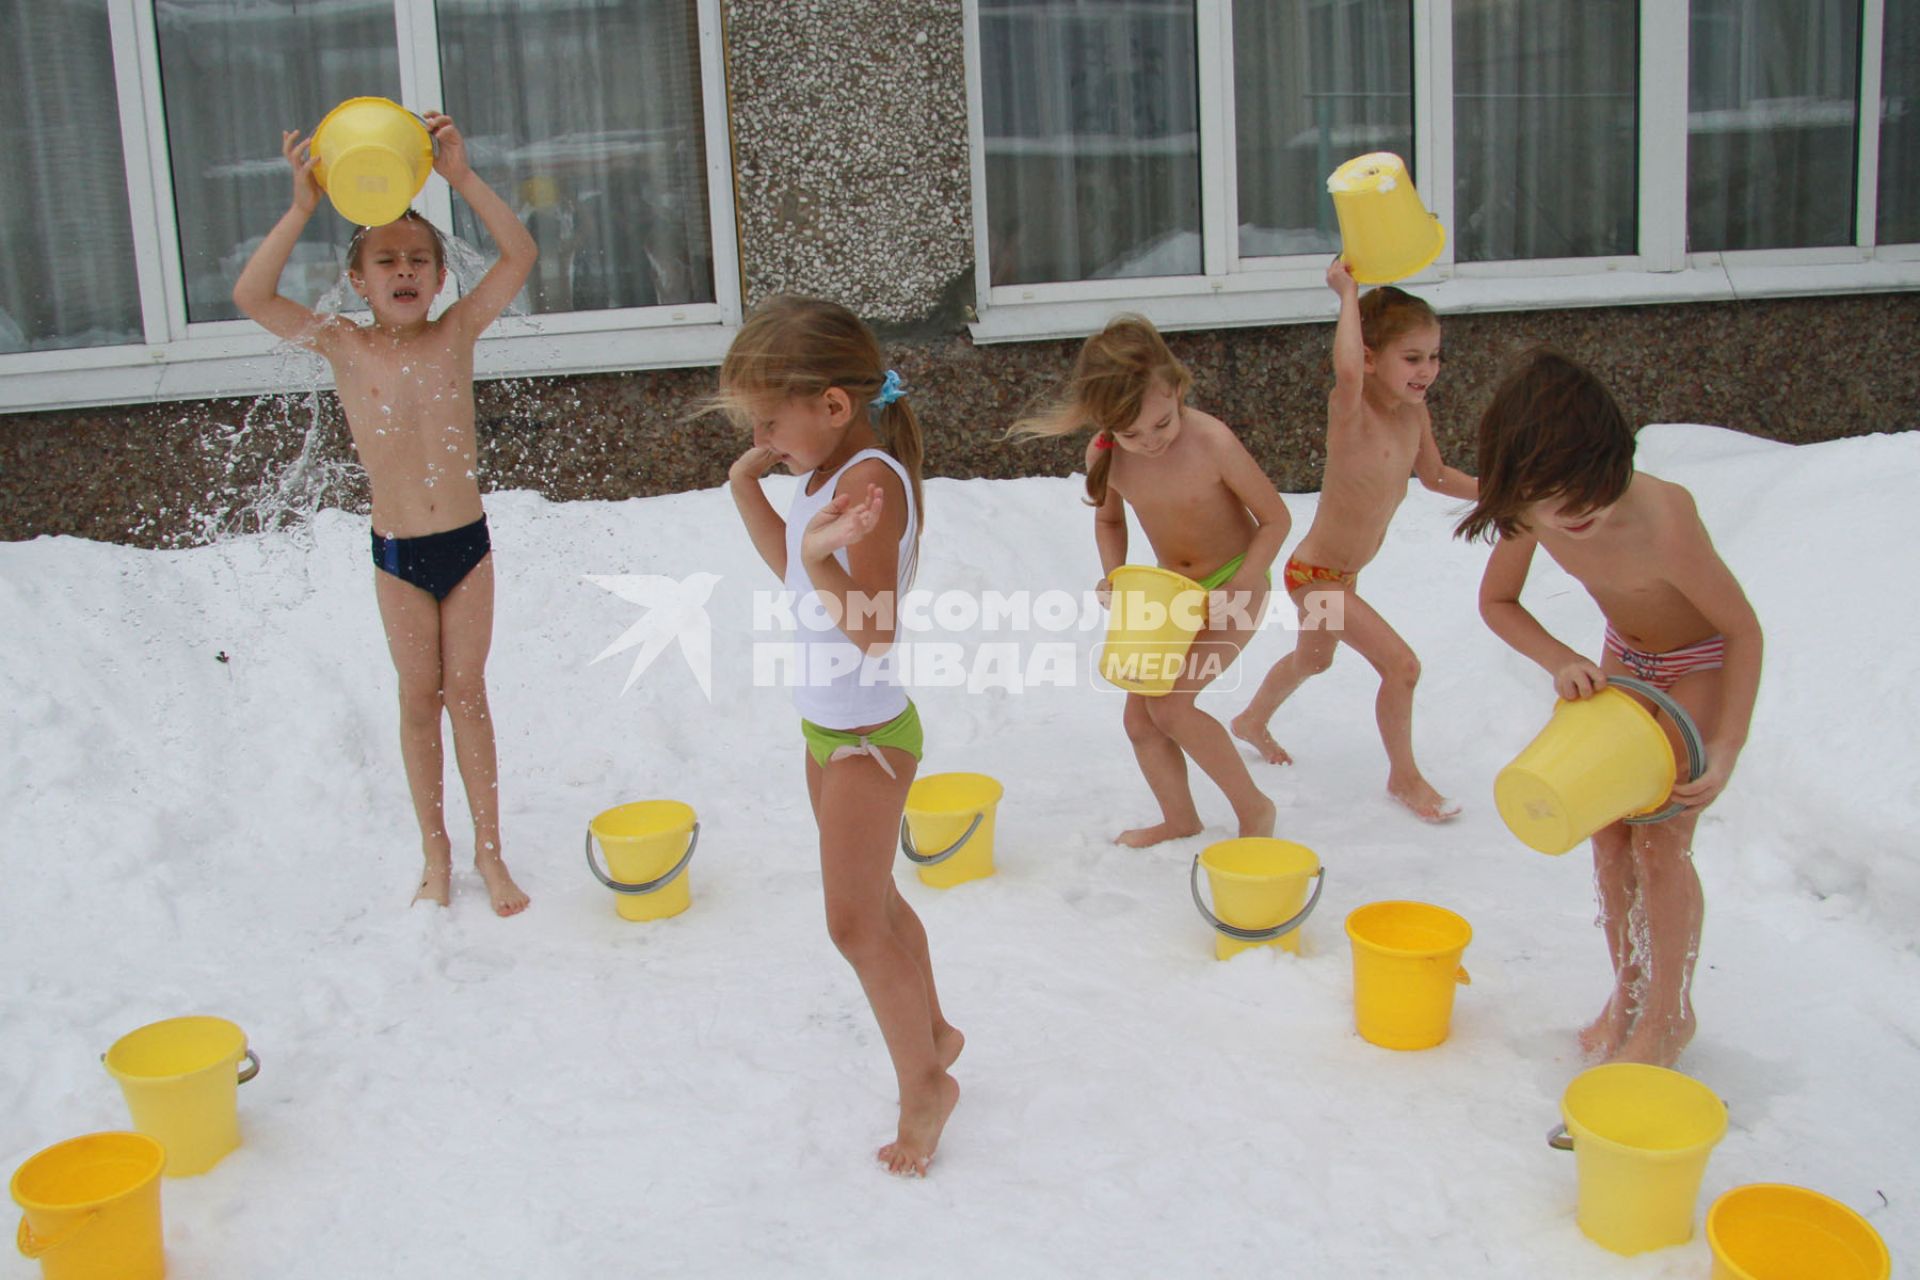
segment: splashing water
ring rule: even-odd
[[[311,521],[317,512],[329,506],[364,510],[364,471],[354,459],[338,412],[330,414],[322,392],[328,376],[327,361],[297,339],[277,343],[270,353],[275,362],[274,381],[292,389],[255,398],[239,423],[217,434],[206,447],[224,450],[210,508],[196,513],[193,532],[202,543],[267,532],[288,533],[303,547],[312,545]],[[476,246],[452,234],[444,236],[449,283],[463,296],[475,289],[491,264]],[[358,312],[352,323],[369,318],[344,269],[335,281],[315,302],[312,309],[324,321]],[[297,432],[300,444],[290,461],[278,463],[287,440]],[[526,315],[525,304],[517,297],[504,314]]]

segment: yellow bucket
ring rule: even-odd
[[[1223,961],[1251,948],[1269,946],[1296,953],[1300,950],[1300,929],[1317,904],[1324,885],[1324,872],[1313,850],[1294,842],[1267,837],[1244,837],[1213,843],[1195,857],[1190,873],[1190,888],[1196,906],[1215,931],[1215,957]],[[1217,916],[1200,896],[1198,873],[1205,868]],[[1309,880],[1315,881],[1311,899],[1307,888]]]
[[[1397,1050],[1422,1050],[1442,1043],[1448,1036],[1456,986],[1471,981],[1460,959],[1473,934],[1468,921],[1454,912],[1422,902],[1384,901],[1360,907],[1347,916],[1346,930],[1352,945],[1356,1030],[1370,1043]]]
[[[616,911],[623,918],[635,921],[661,920],[686,911],[690,904],[690,882],[685,872],[699,841],[699,824],[692,806],[668,799],[628,803],[602,812],[590,821],[585,844],[586,860],[595,877],[617,894]],[[602,871],[593,851],[596,838],[612,875]]]
[[[1672,746],[1654,716],[1623,690],[1641,694],[1667,714],[1677,726],[1689,758],[1690,779],[1705,768],[1704,751],[1697,728],[1684,708],[1663,692],[1630,677],[1609,676],[1609,686],[1590,698],[1557,702],[1549,724],[1494,780],[1495,805],[1512,832],[1524,843],[1541,853],[1562,854],[1616,820],[1656,822],[1681,811],[1666,802],[1679,773]]]
[[[1434,262],[1445,244],[1445,232],[1437,217],[1425,209],[1400,157],[1390,152],[1374,152],[1351,159],[1337,168],[1327,181],[1341,231],[1342,255],[1358,284],[1386,284],[1414,275]]]
[[[1003,786],[990,776],[973,773],[956,772],[931,775],[913,781],[907,796],[901,826],[901,851],[916,866],[921,882],[936,888],[945,888],[994,874],[993,847],[997,803],[1003,795]]]
[[[422,120],[395,102],[379,97],[357,97],[339,104],[324,118],[311,137],[310,150],[317,159],[313,174],[340,214],[349,221],[364,226],[382,226],[403,216],[432,171],[434,152],[432,138]]]
[[[1707,1212],[1706,1233],[1713,1257],[1712,1280],[1890,1280],[1891,1253],[1878,1233],[1861,1215],[1842,1203],[1809,1189],[1781,1184],[1754,1184],[1734,1188],[1720,1195]]]
[[[1698,1191],[1711,1151],[1726,1131],[1726,1106],[1707,1086],[1679,1072],[1643,1064],[1615,1063],[1587,1069],[1570,1082],[1561,1099],[1564,1126],[1550,1137],[1551,1145],[1574,1152],[1578,1166],[1578,1227],[1592,1240],[1617,1254],[1632,1255],[1689,1241]]]
[[[1104,679],[1123,689],[1146,696],[1165,696],[1179,679],[1191,642],[1206,625],[1207,596],[1200,584],[1180,574],[1153,566],[1126,565],[1118,567],[1108,576],[1111,592],[1108,634],[1099,658],[1099,670]]]
[[[10,1194],[24,1212],[15,1237],[20,1254],[41,1262],[43,1280],[163,1280],[165,1269],[159,1178],[168,1158],[165,1149],[152,1137],[132,1132],[103,1132],[70,1139],[43,1150],[22,1164],[11,1178]]]
[[[193,1176],[209,1170],[241,1143],[237,1112],[237,1086],[258,1074],[259,1058],[248,1048],[244,1031],[236,1024],[218,1017],[190,1016],[151,1023],[123,1036],[101,1057],[106,1070],[120,1083],[135,1129],[161,1142],[167,1154],[167,1177]]]

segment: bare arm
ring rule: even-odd
[[[474,173],[467,159],[464,141],[451,118],[441,113],[424,116],[438,146],[435,168],[471,207],[501,252],[478,284],[448,309],[443,321],[452,321],[469,340],[474,340],[503,312],[524,285],[539,254],[535,240],[504,200]]]
[[[1552,636],[1519,601],[1538,542],[1530,536],[1502,537],[1490,555],[1479,591],[1479,607],[1482,618],[1500,639],[1547,671],[1554,679],[1556,692],[1563,698],[1572,699],[1589,696],[1605,685],[1604,677],[1595,664]]]
[[[1449,497],[1471,501],[1478,498],[1477,478],[1446,465],[1433,434],[1430,415],[1421,407],[1422,438],[1415,458],[1415,474],[1425,488]]]
[[[906,529],[906,488],[890,467],[876,459],[859,463],[837,479],[835,496],[809,523],[802,544],[803,565],[815,590],[833,601],[827,606],[840,620],[840,629],[864,655],[880,655],[893,644],[897,628],[898,545]],[[849,563],[844,568],[833,553],[845,547]]]
[[[293,171],[293,197],[289,208],[250,257],[233,287],[233,302],[244,314],[280,338],[303,343],[323,352],[338,322],[280,294],[277,286],[293,248],[318,204],[321,191],[312,173],[316,162],[298,131],[283,132],[283,153]]]
[[[1218,450],[1224,482],[1256,522],[1256,532],[1247,549],[1242,567],[1235,576],[1247,575],[1250,582],[1268,572],[1291,530],[1291,516],[1283,500],[1268,477],[1238,438],[1226,431]]]
[[[754,547],[776,576],[784,580],[786,571],[786,522],[775,512],[759,482],[776,460],[772,450],[756,446],[748,449],[729,469],[729,488]]]
[[[1096,544],[1102,567],[1102,581],[1109,577],[1114,569],[1127,562],[1128,538],[1124,500],[1112,484],[1109,471],[1109,484],[1105,500],[1095,511],[1095,528]],[[1090,444],[1087,453],[1087,461],[1090,469],[1100,452],[1096,446]]]
[[[1358,305],[1358,287],[1347,264],[1337,258],[1327,269],[1326,280],[1340,298],[1340,308],[1333,345],[1332,360],[1335,376],[1335,386],[1329,397],[1329,424],[1335,419],[1358,415],[1362,408],[1366,356]]]
[[[1666,558],[1669,580],[1718,631],[1725,642],[1719,714],[1706,747],[1708,767],[1701,777],[1674,788],[1674,797],[1692,807],[1705,807],[1724,786],[1747,739],[1761,671],[1763,640],[1759,621],[1737,580],[1713,547],[1690,495],[1682,491],[1678,497],[1674,529]]]

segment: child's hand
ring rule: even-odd
[[[869,485],[864,499],[856,501],[851,495],[838,494],[811,519],[803,533],[801,551],[803,560],[812,561],[824,560],[835,552],[859,541],[877,527],[884,502],[884,494],[879,485]]]
[[[1592,696],[1607,686],[1607,678],[1597,665],[1585,660],[1577,660],[1562,667],[1554,675],[1555,690],[1559,697],[1568,701],[1575,701]]]
[[[283,131],[283,156],[293,171],[293,205],[311,215],[317,208],[322,192],[313,172],[318,160],[311,153],[310,140],[304,140],[299,130]]]
[[[729,468],[729,482],[756,481],[768,474],[777,461],[778,456],[772,449],[761,446],[753,446],[744,452]]]
[[[1733,752],[1708,752],[1708,766],[1698,777],[1689,782],[1675,784],[1670,794],[1671,799],[1684,805],[1690,810],[1704,809],[1719,795],[1729,780],[1733,764]]]
[[[466,152],[464,140],[450,116],[440,113],[426,113],[423,118],[436,145],[434,168],[450,185],[456,185],[472,172]]]
[[[1104,609],[1111,609],[1112,588],[1110,579],[1103,576],[1096,585],[1095,592],[1097,602]]]
[[[1326,271],[1326,282],[1343,301],[1358,295],[1358,285],[1352,274],[1350,266],[1343,257],[1336,257]]]

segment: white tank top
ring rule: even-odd
[[[889,722],[907,709],[908,698],[898,670],[898,604],[912,573],[917,523],[911,480],[901,463],[881,449],[864,449],[849,458],[815,493],[807,493],[815,472],[800,478],[786,518],[786,558],[785,589],[793,595],[797,627],[794,644],[797,669],[792,690],[795,707],[803,718],[828,729],[846,730]],[[907,519],[898,550],[898,577],[895,586],[896,643],[878,658],[864,654],[827,615],[801,561],[802,536],[810,520],[834,498],[839,481],[859,462],[870,457],[880,459],[899,476],[906,494]],[[848,554],[844,548],[834,554],[843,568],[848,567]]]

